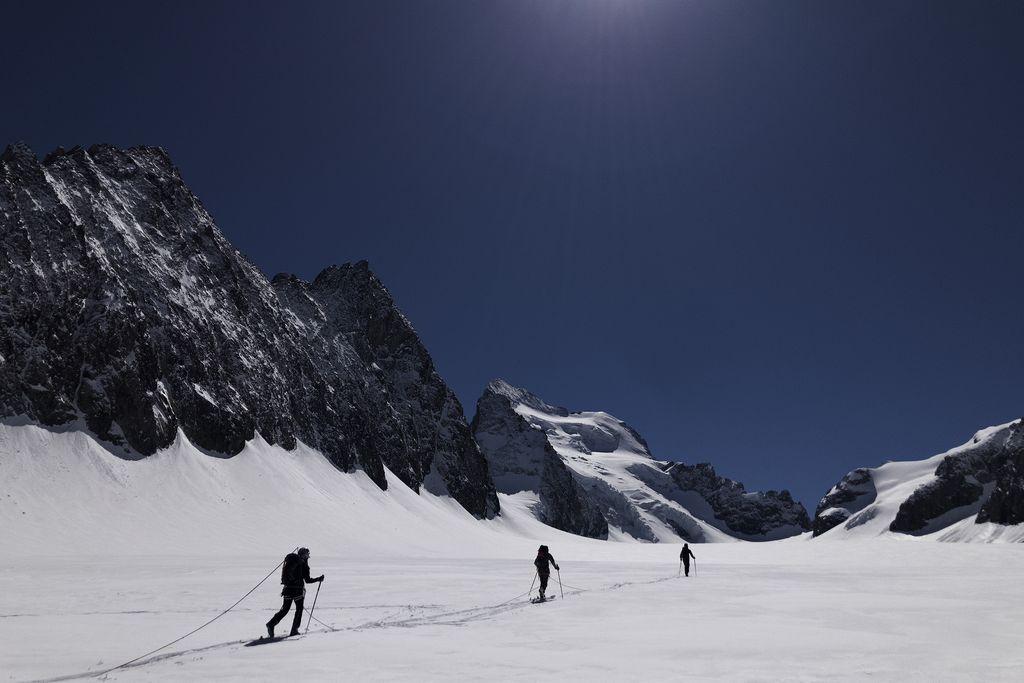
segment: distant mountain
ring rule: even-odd
[[[875,468],[860,468],[845,475],[818,503],[813,524],[814,537],[824,535],[830,538],[869,536],[892,533],[921,536],[934,534],[938,540],[1024,540],[1024,450],[1024,425],[1017,421],[979,431],[969,442],[943,453],[921,461],[890,462]]]
[[[688,465],[655,460],[643,438],[627,424],[604,412],[574,412],[549,404],[527,391],[497,379],[489,384],[477,404],[477,411],[470,426],[485,457],[499,493],[529,497],[535,516],[546,524],[571,533],[600,538],[632,537],[649,541],[689,541],[772,540],[800,534],[810,529],[807,511],[786,492],[748,493],[742,484],[719,476],[709,464]]]
[[[172,443],[179,429],[198,447],[223,455],[237,454],[257,431],[267,442],[291,449],[300,441],[322,452],[338,469],[362,468],[380,487],[386,487],[385,466],[408,486],[447,492],[477,517],[491,517],[498,513],[498,500],[484,460],[471,435],[458,399],[440,377],[415,331],[365,262],[328,268],[309,283],[287,274],[269,280],[227,241],[161,148],[120,149],[106,145],[55,151],[41,161],[24,145],[13,145],[0,156],[0,417],[16,417],[45,425],[80,425],[124,458],[144,457]]]

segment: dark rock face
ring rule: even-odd
[[[542,431],[535,428],[514,410],[518,396],[509,391],[516,389],[499,381],[490,383],[477,403],[477,410],[471,425],[472,432],[489,465],[490,473],[498,491],[508,494],[530,489],[539,492],[540,506],[538,518],[546,524],[570,533],[596,538],[607,538],[608,526],[605,518],[553,449]],[[566,411],[551,406],[537,404],[531,395],[531,405],[542,410]]]
[[[578,535],[605,539],[608,535],[608,524],[600,509],[594,504],[581,485],[556,455],[552,452],[545,460],[539,488],[541,504],[541,520],[553,527]]]
[[[837,526],[845,522],[849,519],[851,513],[847,509],[841,508],[829,508],[816,515],[813,521],[812,532],[812,536],[816,537]]]
[[[980,523],[989,522],[1006,525],[1015,525],[1024,522],[1024,448],[1021,443],[1022,430],[1018,427],[1016,435],[1016,442],[999,468],[996,474],[996,484],[992,493],[979,512],[976,521]]]
[[[276,276],[272,284],[281,302],[299,321],[306,335],[306,345],[319,350],[321,368],[332,363],[337,374],[342,377],[353,365],[360,370],[359,378],[348,390],[364,407],[373,409],[367,416],[388,433],[375,437],[375,442],[390,446],[380,457],[404,482],[423,482],[435,466],[449,494],[477,515],[491,517],[498,511],[497,497],[484,460],[471,434],[459,400],[434,369],[433,362],[408,320],[403,316],[382,284],[364,262],[325,269],[309,285],[292,276]]]
[[[975,522],[995,522],[1001,524],[1017,524],[1024,520],[1024,477],[1021,465],[1024,460],[1024,439],[1021,421],[1017,421],[978,442],[976,446],[966,448],[943,459],[935,471],[936,479],[917,488],[911,496],[901,504],[896,517],[890,525],[890,530],[905,533],[928,533],[937,519],[960,508],[969,515],[977,511]]]
[[[801,503],[794,501],[789,491],[767,491],[754,494],[748,493],[742,483],[719,476],[709,463],[700,463],[692,466],[681,463],[674,463],[666,470],[681,490],[696,492],[708,502],[715,514],[730,530],[746,536],[762,536],[780,527],[793,526],[806,531],[811,528],[807,512]]]
[[[854,514],[874,502],[877,494],[870,471],[864,468],[859,468],[845,475],[820,501],[817,506],[813,523],[813,536],[818,536],[846,521]]]
[[[919,487],[900,505],[896,517],[890,525],[890,530],[905,533],[912,533],[924,530],[929,522],[955,509],[974,504],[980,500],[984,492],[984,487],[976,476],[971,464],[957,458],[946,458],[936,470],[937,479]],[[977,472],[987,480],[992,476],[983,468]]]
[[[417,491],[434,470],[449,493],[475,516],[496,515],[499,505],[485,463],[469,431],[458,400],[436,372],[428,353],[386,290],[364,262],[326,269],[311,284],[283,274],[271,283],[227,242],[162,149],[101,146],[52,153],[41,163],[25,146],[12,146],[0,158],[0,416],[23,415],[48,426],[79,420],[124,457],[143,457],[172,442],[179,429],[199,447],[223,454],[236,454],[257,431],[268,442],[292,449],[298,439],[324,453],[341,470],[358,466],[385,488],[384,465]]]
[[[1011,424],[993,472],[995,483],[992,493],[981,508],[976,519],[978,523],[989,522],[1006,525],[1015,525],[1024,522],[1024,419]]]

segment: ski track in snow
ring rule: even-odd
[[[336,633],[364,631],[374,629],[403,628],[415,628],[421,626],[463,626],[480,620],[491,619],[507,612],[519,610],[532,605],[528,594],[523,594],[497,604],[449,611],[431,615],[412,617],[404,619],[393,619],[398,613],[354,626],[344,627],[329,626],[331,630],[318,630],[302,634],[304,638],[313,635],[330,635]],[[47,683],[103,676],[117,672],[140,668],[153,664],[191,655],[242,646],[252,641],[247,638],[160,654],[114,669],[102,669],[70,674],[50,678],[34,679],[30,683]],[[574,588],[564,596],[571,597],[586,592],[618,590],[629,586],[655,584],[679,578],[673,576],[638,582],[619,582],[603,588],[593,589]],[[96,615],[154,613],[160,612],[130,611],[126,612],[86,612],[82,615]],[[375,606],[357,606],[343,609],[371,609]],[[413,610],[419,607],[410,605],[402,608]],[[549,582],[549,591],[558,585]],[[243,611],[258,611],[251,608]]]

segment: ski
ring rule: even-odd
[[[533,604],[539,604],[545,602],[553,601],[556,598],[552,596],[551,597],[547,597],[543,599],[539,598],[534,598],[529,601]]]
[[[272,638],[266,636],[262,636],[257,639],[247,643],[245,646],[249,647],[277,642],[288,639],[300,638],[302,635],[296,635],[294,636],[276,636]]]

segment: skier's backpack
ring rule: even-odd
[[[289,585],[302,584],[304,579],[302,569],[302,562],[300,557],[296,553],[291,553],[286,556],[282,570],[281,581],[282,585]]]

